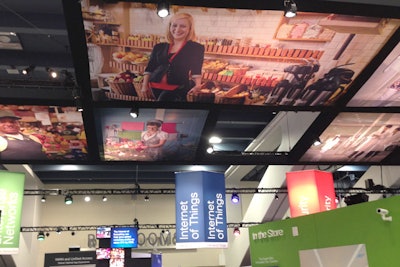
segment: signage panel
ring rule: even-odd
[[[288,172],[286,176],[291,217],[295,217],[333,209],[337,208],[336,207],[334,186],[332,174],[330,172],[326,172],[315,170],[306,170],[304,171]]]
[[[227,248],[226,204],[225,201],[225,177],[222,173],[200,172],[185,172],[176,174],[176,220],[177,224],[176,241],[176,248],[180,249],[189,248]]]
[[[0,229],[0,253],[1,255],[18,253],[19,246],[20,230],[22,207],[25,176],[23,173],[14,173],[6,171],[0,171],[0,210],[1,214]]]

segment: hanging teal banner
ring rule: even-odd
[[[14,254],[18,253],[20,233],[20,229],[23,197],[25,177],[24,173],[15,173],[4,171],[0,171],[0,209],[1,213],[0,226],[0,254]]]
[[[225,179],[224,174],[219,173],[198,171],[199,172],[188,172],[176,173],[176,249],[197,248],[227,248],[227,243],[226,205],[225,200]]]

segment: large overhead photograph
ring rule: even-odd
[[[162,19],[156,14],[156,4],[118,2],[114,4],[92,1],[83,1],[82,13],[89,59],[92,92],[95,100],[99,101],[112,100],[178,102],[196,102],[222,104],[278,106],[320,106],[333,105],[342,95],[346,94],[349,86],[391,37],[400,23],[399,19],[393,19],[325,13],[300,12],[293,18],[286,18],[281,11],[191,7],[185,6],[171,6],[171,15]]]
[[[142,108],[138,109],[132,108],[99,108],[96,112],[100,118],[98,126],[101,127],[102,137],[99,141],[101,147],[103,147],[101,156],[102,160],[111,161],[184,161],[193,160],[196,154],[197,148],[204,125],[208,114],[208,110],[190,110],[168,109],[150,109]]]
[[[378,162],[384,159],[400,146],[400,114],[396,113],[358,113],[344,112],[339,114],[320,136],[321,145],[317,146],[312,146],[303,156],[300,161],[320,161],[367,162]]]
[[[86,136],[81,113],[77,111],[75,107],[43,106],[0,105],[0,159],[3,161],[15,161],[19,162],[32,161],[48,161],[53,160],[70,161],[75,160],[82,161],[87,159],[87,147]]]

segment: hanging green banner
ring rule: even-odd
[[[14,254],[18,253],[20,233],[21,218],[24,187],[25,175],[22,173],[14,173],[6,171],[0,171],[0,242],[0,255],[9,254]]]

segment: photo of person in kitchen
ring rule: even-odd
[[[146,131],[142,132],[141,136],[141,140],[143,145],[141,147],[148,156],[153,160],[158,160],[162,159],[162,149],[166,142],[168,137],[168,133],[161,130],[162,122],[161,120],[149,120],[146,124]]]
[[[193,17],[187,13],[177,13],[171,17],[166,35],[168,42],[164,42],[154,45],[149,62],[144,72],[143,84],[141,90],[143,95],[154,98],[159,101],[172,101],[177,102],[186,101],[186,97],[188,93],[193,93],[201,89],[201,83],[202,67],[204,59],[204,46],[195,41],[196,37]]]

